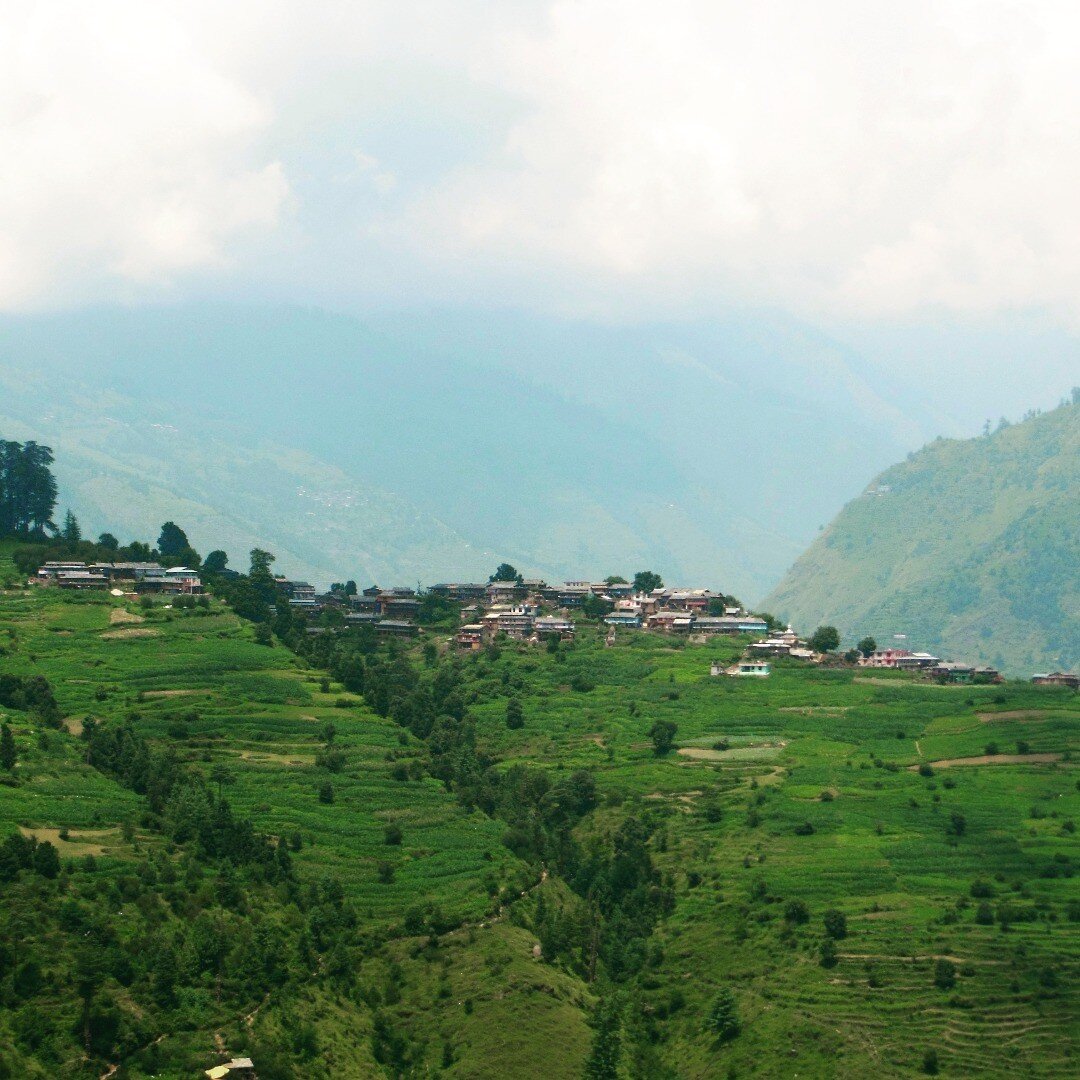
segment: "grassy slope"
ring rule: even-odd
[[[769,682],[709,679],[709,658],[735,654],[731,643],[675,648],[664,638],[630,635],[609,650],[588,633],[562,660],[525,647],[465,661],[476,688],[504,687],[524,702],[525,729],[505,729],[505,701],[487,692],[473,709],[481,741],[507,761],[521,759],[554,769],[590,765],[608,798],[587,829],[599,833],[644,810],[665,816],[653,855],[679,882],[677,911],[659,928],[642,984],[648,1007],[663,1016],[659,1053],[679,1077],[917,1075],[925,1048],[936,1047],[947,1075],[1058,1077],[1069,1073],[1080,937],[1064,906],[1077,895],[1076,878],[1043,876],[1059,856],[1077,858],[1076,838],[1061,827],[1080,812],[1076,770],[1069,763],[967,766],[924,777],[905,768],[921,761],[980,755],[991,740],[1010,752],[1019,737],[1035,752],[1064,752],[1075,746],[1080,704],[1073,694],[1016,684],[1003,688],[942,688],[893,679],[869,683],[854,673],[779,667]],[[17,649],[3,667],[47,674],[69,716],[122,716],[135,708],[144,731],[167,739],[168,712],[199,711],[180,747],[197,761],[227,760],[237,776],[233,798],[268,832],[299,828],[309,840],[298,857],[304,875],[338,872],[373,928],[394,924],[406,905],[428,898],[475,924],[443,937],[436,949],[405,939],[390,945],[394,973],[385,955],[365,961],[360,981],[380,989],[395,981],[397,1001],[384,1009],[395,1027],[436,1068],[443,1042],[451,1043],[456,1076],[577,1076],[587,1049],[589,989],[573,974],[531,960],[532,935],[508,918],[490,921],[489,879],[518,888],[520,866],[499,845],[500,825],[464,812],[431,781],[391,781],[387,754],[413,754],[394,726],[359,706],[340,710],[285,650],[259,648],[228,612],[149,620],[159,638],[104,640],[111,606],[40,593],[0,596],[0,619],[14,630]],[[127,852],[117,834],[104,832],[135,811],[133,796],[77,764],[74,739],[46,761],[28,753],[24,786],[0,798],[3,823],[91,829],[105,859],[121,865]],[[307,1015],[317,1024],[321,1050],[311,1075],[377,1076],[369,1050],[370,1014],[315,982],[287,1016],[270,1001],[255,1023],[268,1033]],[[352,758],[330,808],[315,801],[314,733],[331,718]],[[1002,930],[975,924],[968,886],[980,875],[992,879],[999,895],[1043,917]],[[745,1030],[731,1045],[718,1048],[703,1031],[703,1018],[718,987],[736,989]],[[679,745],[707,750],[722,736],[732,745],[713,760],[652,756],[645,732],[658,716],[677,721]],[[817,964],[822,912],[832,906],[847,913],[850,931],[835,969]],[[933,986],[934,957],[955,956],[962,973],[952,992]],[[796,897],[809,905],[811,922],[785,933],[783,906]],[[402,821],[406,841],[399,852],[380,842],[386,818]],[[210,1028],[166,1041],[210,1054]],[[952,810],[965,814],[968,832],[951,844],[944,828]],[[374,864],[387,856],[398,865],[394,885],[379,884]],[[597,683],[587,694],[568,688],[577,672]],[[708,823],[701,808],[713,801],[724,810],[720,823]],[[162,690],[198,690],[182,697],[151,697]],[[813,835],[796,836],[793,826],[809,819]],[[766,899],[750,898],[757,881],[765,882]]]
[[[87,714],[109,721],[137,711],[139,731],[164,741],[175,716],[195,711],[198,719],[181,720],[188,738],[174,741],[182,755],[209,768],[226,762],[235,777],[229,801],[270,835],[300,831],[306,843],[295,859],[301,878],[339,877],[372,932],[393,930],[410,904],[434,902],[451,918],[479,923],[498,905],[489,894],[525,884],[524,869],[501,844],[502,827],[479,814],[467,814],[433,779],[399,782],[389,775],[394,761],[409,761],[417,752],[396,726],[367,710],[338,690],[321,693],[319,679],[284,649],[259,647],[236,617],[216,604],[210,615],[156,612],[140,625],[110,625],[110,613],[125,606],[112,598],[72,597],[41,590],[0,595],[0,622],[12,651],[1,667],[12,674],[41,673],[50,678],[73,731]],[[48,755],[33,749],[32,731],[17,724],[21,785],[0,796],[0,835],[14,827],[71,830],[67,843],[49,832],[63,859],[94,852],[118,875],[136,851],[121,839],[119,822],[139,820],[140,798],[80,763],[80,746],[72,737],[57,736]],[[490,1031],[521,1013],[523,997],[540,1021],[568,1031],[568,1047],[579,1054],[587,1038],[582,1011],[565,1003],[589,996],[558,973],[539,968],[531,957],[532,937],[501,922],[474,937],[476,968],[457,978],[460,996],[476,999],[476,1011],[467,1016],[458,1005],[453,1024],[446,1025],[463,1063],[469,1060],[470,1046],[490,1043]],[[287,1017],[263,1010],[256,1033],[307,1017],[315,1022],[337,1077],[379,1074],[369,1054],[370,1011],[314,985],[305,1004],[290,1003]],[[345,771],[331,776],[313,765],[320,729],[329,720],[337,729],[336,743],[350,755]],[[400,991],[410,1010],[436,994],[426,964],[413,964]],[[167,1050],[180,1056],[198,1045],[211,1064],[211,1032],[176,1034]],[[401,848],[385,845],[382,831],[390,820],[399,824],[405,836]],[[337,796],[330,807],[316,800],[317,781],[331,779]],[[157,637],[108,639],[101,635],[127,629],[155,631]],[[379,881],[378,864],[386,859],[396,866],[393,883]],[[552,1075],[574,1077],[576,1068],[555,1057]],[[512,1046],[500,1060],[509,1069],[523,1065]],[[0,547],[0,583],[15,577]],[[504,993],[507,972],[519,980],[520,993]],[[482,961],[488,954],[503,956],[494,975]],[[227,1032],[237,1019],[218,1017],[215,1026]],[[417,1038],[434,1039],[434,1021]],[[431,1042],[432,1061],[437,1061],[441,1043]],[[135,838],[145,851],[146,836]]]
[[[766,601],[767,606],[802,625],[834,622],[853,641],[867,632],[886,642],[894,632],[908,633],[911,642],[1023,674],[1048,667],[1069,667],[1080,663],[1080,481],[1080,406],[1064,406],[1053,412],[972,441],[939,440],[878,477],[863,495],[848,505]]]

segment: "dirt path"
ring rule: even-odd
[[[1062,759],[1062,753],[1031,753],[1027,754],[1011,754],[985,755],[974,757],[947,759],[930,762],[933,767],[940,768],[981,765],[1010,764],[1040,764],[1057,762]],[[920,766],[907,766],[908,771],[916,771]]]

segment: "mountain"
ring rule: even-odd
[[[903,632],[910,646],[929,649],[948,657],[992,664],[1017,675],[1048,668],[1074,668],[1080,661],[1080,400],[972,440],[938,440],[877,477],[859,497],[850,502],[794,566],[765,604],[778,614],[803,626],[835,623],[849,641],[870,633],[881,644]]]
[[[441,521],[404,500],[366,484],[314,456],[264,440],[238,442],[227,429],[182,416],[166,402],[134,401],[122,394],[68,382],[60,386],[28,372],[0,371],[0,429],[8,439],[34,438],[53,447],[63,507],[72,507],[88,536],[107,529],[127,538],[155,538],[163,520],[180,520],[200,550],[225,548],[237,568],[243,569],[249,549],[270,545],[283,573],[327,584],[346,571],[365,581],[414,583],[419,565],[453,565],[473,576],[488,573],[495,553],[478,551]]]
[[[700,325],[609,327],[540,318],[516,312],[417,313],[366,320],[299,308],[247,308],[206,305],[4,318],[0,324],[0,370],[7,373],[0,414],[22,425],[11,434],[53,441],[83,463],[59,464],[63,499],[105,528],[101,491],[117,483],[134,525],[172,505],[191,508],[191,537],[204,549],[231,535],[240,548],[256,535],[320,582],[343,576],[407,580],[475,577],[505,557],[530,574],[583,577],[654,567],[669,581],[715,585],[752,601],[764,593],[852,492],[852,476],[885,464],[926,438],[918,423],[892,406],[886,381],[861,370],[858,355],[782,316],[730,313]],[[806,483],[807,461],[814,461],[814,483]]]

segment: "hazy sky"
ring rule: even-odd
[[[896,358],[924,376],[937,367],[1028,391],[1039,405],[1080,379],[1080,11],[1074,3],[981,0],[768,2],[406,2],[68,2],[0,0],[0,310],[18,311],[102,303],[142,303],[203,296],[299,300],[343,309],[404,308],[417,304],[510,305],[606,320],[700,317],[721,304],[773,305],[854,339],[880,359]],[[999,329],[1009,349],[986,347]],[[1035,324],[1042,344],[1025,344]]]

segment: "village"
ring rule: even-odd
[[[776,657],[817,664],[852,664],[862,668],[908,671],[940,684],[1001,683],[1004,677],[996,668],[943,659],[929,652],[898,647],[878,648],[871,638],[842,654],[799,636],[790,625],[782,629],[770,618],[747,611],[730,596],[706,588],[638,587],[618,577],[602,581],[572,580],[554,586],[543,580],[518,577],[481,583],[438,583],[425,590],[405,586],[356,588],[351,581],[321,593],[309,583],[278,576],[273,580],[290,609],[319,621],[306,629],[310,635],[366,626],[380,638],[414,639],[426,632],[421,617],[426,598],[436,600],[444,611],[459,612],[460,623],[449,638],[451,646],[462,653],[477,652],[499,639],[535,644],[572,641],[577,630],[575,616],[589,618],[605,627],[607,645],[614,645],[619,631],[664,633],[701,644],[714,636],[754,635],[738,664],[711,664],[712,676],[769,678]],[[143,596],[196,596],[205,592],[200,572],[184,566],[166,567],[157,562],[110,562],[46,561],[30,582],[66,590],[108,589]],[[1080,689],[1080,675],[1067,672],[1034,673],[1032,683]]]

